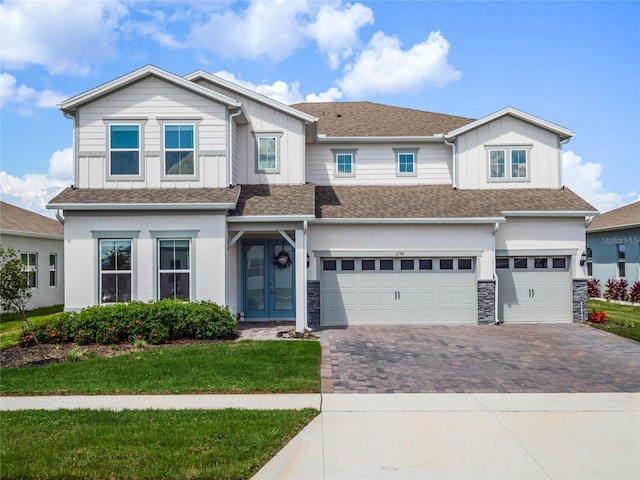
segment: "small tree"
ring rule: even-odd
[[[24,271],[21,261],[14,250],[10,248],[6,249],[0,245],[0,303],[3,309],[9,311],[21,314],[35,341],[39,345],[38,341],[31,324],[26,314],[26,307],[32,295],[28,280],[28,273]]]

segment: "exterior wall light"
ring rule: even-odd
[[[583,251],[580,258],[580,266],[584,266],[586,262],[587,258],[587,256],[585,252]]]

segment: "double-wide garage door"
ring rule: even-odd
[[[477,293],[475,267],[475,258],[332,258],[321,260],[321,324],[328,326],[378,324],[477,324]]]
[[[569,267],[570,257],[523,257],[496,257],[496,270],[498,278],[498,318],[506,323],[513,322],[572,322],[572,302],[571,279]]]

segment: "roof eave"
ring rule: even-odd
[[[502,213],[507,217],[582,217],[593,216],[597,214],[597,211],[587,210],[562,210],[560,211],[503,211]]]
[[[64,234],[53,234],[32,232],[13,230],[4,229],[0,231],[0,235],[4,235],[19,236],[24,237],[41,239],[58,240],[64,240]]]
[[[440,133],[439,135],[427,136],[390,136],[386,137],[376,136],[363,136],[341,137],[328,137],[324,135],[318,135],[315,140],[318,143],[444,143],[444,136]]]
[[[227,222],[231,223],[252,222],[261,223],[289,221],[287,222],[300,221],[310,221],[315,219],[315,215],[297,215],[236,215],[227,217]]]
[[[587,228],[587,233],[595,233],[608,231],[612,231],[628,229],[633,228],[640,228],[640,223],[633,223],[629,224],[625,224],[605,227]]]
[[[314,123],[318,121],[317,118],[264,95],[258,93],[254,91],[202,70],[198,70],[182,77],[186,80],[194,83],[199,79],[204,79],[229,89],[237,91],[243,95],[256,101],[270,106],[276,109],[284,112],[308,123]]]
[[[311,223],[338,224],[486,224],[505,223],[507,218],[501,217],[459,217],[439,218],[435,217],[425,218],[366,218],[363,217],[359,218],[316,218]]]
[[[236,203],[50,203],[46,205],[46,209],[55,209],[71,211],[85,211],[98,210],[102,211],[115,210],[125,210],[129,211],[134,210],[230,210],[236,207]]]

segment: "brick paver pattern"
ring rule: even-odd
[[[640,392],[640,343],[579,324],[504,324],[497,326],[357,326],[345,328],[326,328],[319,331],[323,348],[322,371],[322,393],[481,393]]]

